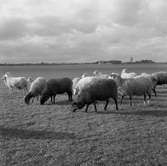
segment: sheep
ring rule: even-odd
[[[74,113],[77,109],[81,109],[86,105],[85,113],[86,112],[87,112],[90,104],[93,104],[95,110],[97,113],[96,102],[100,100],[101,101],[106,101],[106,103],[104,109],[105,110],[106,110],[109,102],[110,97],[111,98],[113,98],[116,106],[116,110],[118,110],[117,97],[117,86],[114,80],[110,79],[96,78],[94,78],[91,83],[86,85],[86,86],[81,89],[81,91],[77,97],[76,101],[72,104],[73,111]]]
[[[81,78],[76,84],[73,90],[74,95],[75,95],[79,94],[81,89],[86,85],[90,83],[94,78],[97,78],[93,76],[89,76],[87,77]]]
[[[83,73],[81,76],[81,78],[87,77],[89,75],[87,73]]]
[[[75,95],[79,94],[80,90],[86,85],[90,83],[94,78],[101,79],[99,78],[104,79],[112,79],[112,77],[111,76],[107,74],[101,74],[103,73],[99,74],[98,76],[98,74],[95,76],[89,76],[79,79],[77,83],[76,83],[74,87],[73,85],[73,94]]]
[[[6,73],[5,73],[1,79],[3,80],[5,85],[9,88],[9,90],[10,94],[13,89],[24,90],[25,92],[28,91],[28,87],[29,81],[25,78],[27,77],[16,77],[10,76],[12,75],[8,72]]]
[[[152,76],[156,77],[157,81],[157,85],[160,85],[167,84],[167,72],[161,71],[159,72],[152,73]]]
[[[135,77],[137,74],[135,72],[127,73],[126,70],[127,69],[123,69],[121,73],[121,78],[126,79]]]
[[[72,101],[72,80],[70,78],[64,77],[66,78],[53,79],[53,78],[48,80],[47,83],[47,85],[41,96],[40,103],[42,106],[49,98],[50,96],[51,98],[51,102],[54,103],[55,103],[55,98],[57,94],[62,94],[66,92],[68,95],[69,101]]]
[[[157,96],[156,89],[157,81],[157,77],[154,75],[146,73],[141,73],[141,74],[134,77],[135,78],[144,77],[150,79],[150,80],[152,83],[152,91],[153,91],[155,96]]]
[[[100,78],[104,78],[111,79],[111,76],[108,74],[104,74],[100,72],[99,73],[96,69],[93,73],[93,76],[100,77]]]
[[[122,97],[121,100],[121,105],[124,97],[124,96],[128,95],[130,100],[130,106],[132,106],[132,98],[134,95],[138,96],[142,96],[143,94],[144,98],[144,103],[145,105],[146,101],[147,94],[149,98],[148,102],[148,104],[151,99],[152,83],[152,82],[149,77],[145,77],[139,76],[141,77],[126,79],[122,80],[121,84],[122,84],[119,88],[119,93],[120,93]]]
[[[37,97],[41,96],[42,93],[46,87],[47,83],[46,84],[46,79],[42,77],[38,77],[31,83],[30,88],[28,93],[25,97],[24,100],[26,104],[29,104],[31,98]]]

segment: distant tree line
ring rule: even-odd
[[[125,64],[123,63],[128,64],[138,64],[143,63],[145,64],[156,63],[155,61],[151,60],[143,60],[131,62],[123,62],[120,60],[113,60],[103,61],[99,60],[101,61],[90,62],[78,63],[51,63],[47,62],[31,63],[13,63],[15,64],[7,63],[0,63],[0,66],[19,66],[34,65],[70,65],[85,64]],[[167,63],[167,62],[163,62],[166,63]]]

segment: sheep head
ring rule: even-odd
[[[33,96],[31,92],[30,92],[25,96],[24,100],[26,104],[29,104],[30,100]]]
[[[40,104],[42,105],[48,100],[50,96],[46,94],[43,94],[40,99]]]
[[[79,109],[81,109],[86,105],[82,102],[78,102],[76,101],[72,103],[72,111],[74,112]]]

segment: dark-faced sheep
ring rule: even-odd
[[[86,112],[87,112],[89,105],[92,104],[94,105],[95,111],[97,111],[96,104],[97,101],[106,101],[106,103],[104,108],[106,111],[109,101],[110,98],[113,98],[116,106],[116,110],[118,110],[117,97],[117,86],[114,80],[110,79],[99,79],[95,78],[93,81],[86,86],[82,88],[78,96],[77,97],[76,101],[72,104],[73,108],[73,112],[74,112],[78,109],[80,109],[84,107],[86,105],[85,113]]]
[[[57,94],[61,94],[66,93],[68,94],[69,101],[72,101],[72,80],[69,78],[60,78],[58,79],[50,79],[47,81],[47,85],[41,96],[40,103],[43,104],[50,98],[51,98],[51,102],[54,103],[55,103],[55,98]]]

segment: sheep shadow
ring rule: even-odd
[[[141,110],[143,111],[125,111],[127,112],[121,111],[99,111],[96,113],[101,114],[111,114],[126,115],[134,115],[149,116],[163,117],[167,116],[167,111],[163,110],[148,110],[150,111],[146,110]]]
[[[68,139],[75,139],[76,137],[74,133],[62,132],[43,131],[35,130],[27,130],[23,129],[11,128],[0,126],[0,135],[3,137],[11,139],[10,138],[28,139],[42,139],[40,140],[49,139],[55,139],[59,140]]]
[[[56,104],[57,105],[71,105],[72,103],[72,101],[66,100],[62,100],[60,101],[56,101],[55,105]]]

